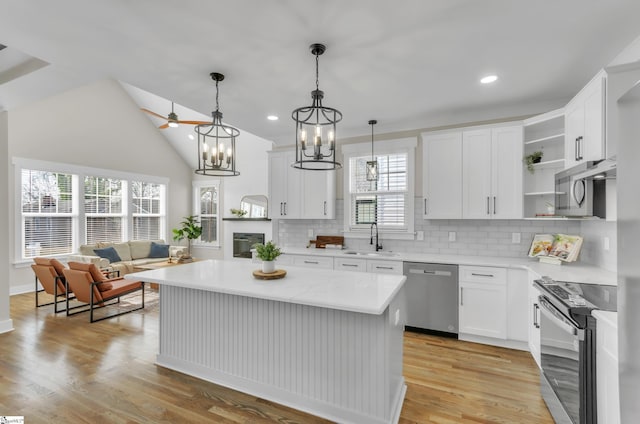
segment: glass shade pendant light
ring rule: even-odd
[[[311,53],[316,57],[316,89],[311,92],[312,100],[312,105],[298,108],[292,112],[292,117],[296,124],[296,158],[293,167],[305,170],[320,170],[318,171],[341,169],[342,165],[336,161],[336,124],[342,120],[342,113],[336,109],[323,106],[322,101],[325,93],[319,89],[318,65],[320,56],[325,52],[326,48],[323,44],[315,44],[310,45]]]
[[[224,80],[224,75],[219,73],[214,72],[210,74],[216,85],[216,110],[212,112],[212,122],[198,125],[194,128],[198,139],[198,167],[194,173],[209,176],[236,176],[240,174],[236,169],[236,147],[235,142],[240,133],[238,129],[221,123],[223,115],[219,110],[218,93],[219,95],[218,83]]]
[[[377,124],[377,120],[369,120],[368,122],[371,127],[371,157],[372,155],[371,161],[367,161],[366,166],[366,181],[377,181],[378,177],[378,162],[374,155],[374,131],[373,129],[375,124]]]

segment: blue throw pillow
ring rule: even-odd
[[[114,247],[108,247],[106,248],[94,249],[94,251],[99,257],[108,259],[110,263],[119,262],[121,261],[121,259]]]
[[[149,258],[165,258],[169,257],[169,245],[167,244],[158,244],[154,242],[151,242],[151,247],[149,255]]]

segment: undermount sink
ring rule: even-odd
[[[344,254],[347,255],[361,256],[378,257],[387,257],[398,256],[398,253],[392,252],[374,252],[354,251],[345,251]]]

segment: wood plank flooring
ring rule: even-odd
[[[11,297],[11,315],[15,328],[13,332],[0,334],[0,415],[23,415],[27,423],[267,423],[325,423],[322,419],[261,399],[159,367],[154,364],[158,343],[158,307],[152,291],[147,293],[147,309],[89,325],[86,313],[70,317],[52,314],[52,306],[35,309],[33,293]],[[553,423],[539,393],[538,370],[529,353],[413,333],[405,333],[404,372],[408,388],[399,423]]]

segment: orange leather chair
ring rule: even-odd
[[[96,265],[91,263],[69,262],[69,268],[63,271],[68,286],[73,292],[78,300],[85,303],[89,308],[75,313],[90,311],[90,323],[92,323],[145,308],[144,307],[144,282],[133,282],[125,280],[121,277],[109,279],[98,269]],[[142,296],[141,306],[121,312],[109,315],[98,319],[94,319],[94,310],[103,307],[115,304],[120,302],[120,297],[133,293],[141,290]],[[70,313],[67,309],[67,316],[76,314]]]
[[[65,309],[58,309],[58,304],[65,302],[65,300],[68,307],[68,300],[75,299],[67,289],[63,272],[65,268],[63,264],[57,260],[52,258],[36,257],[33,264],[31,266],[35,274],[35,279],[36,307],[47,306],[53,304],[55,313],[65,312]],[[54,302],[39,304],[39,293],[46,292],[54,297]],[[38,282],[39,282],[43,289],[39,289]],[[65,299],[58,299],[63,296]]]

